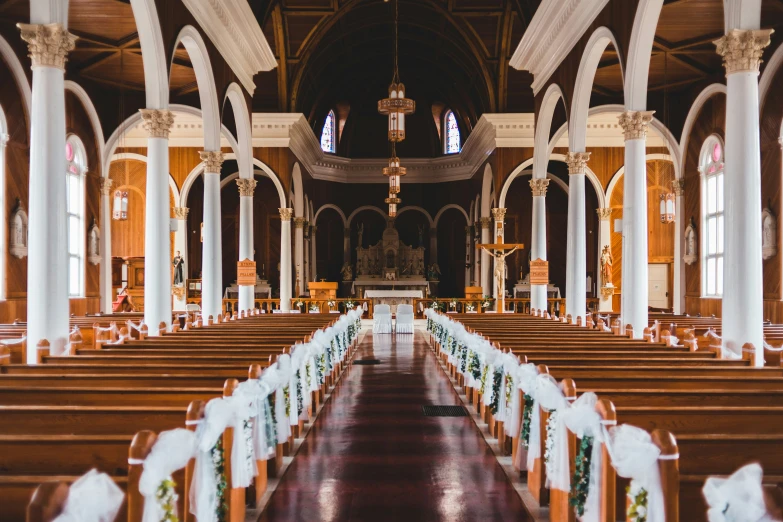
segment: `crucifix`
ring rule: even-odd
[[[502,222],[496,223],[496,242],[489,244],[479,244],[478,247],[488,252],[496,261],[495,276],[497,292],[497,302],[498,306],[496,308],[499,313],[503,313],[505,309],[505,296],[503,290],[503,284],[505,277],[505,259],[518,249],[524,249],[524,244],[503,243],[502,226]]]

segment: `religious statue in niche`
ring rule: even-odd
[[[174,286],[182,286],[184,282],[184,259],[181,255],[180,251],[177,251],[175,256],[172,261],[172,264],[174,268],[174,273],[173,282]]]
[[[776,219],[770,208],[771,205],[764,208],[762,212],[762,259],[766,260],[776,255],[777,251],[776,246],[777,238]]]
[[[364,227],[363,223],[359,223],[357,228],[358,236],[358,246],[363,249],[363,237]]]
[[[88,233],[88,252],[87,259],[91,264],[96,265],[100,263],[100,231],[94,218]]]
[[[608,287],[613,286],[612,279],[612,274],[613,258],[610,247],[609,245],[605,245],[603,248],[600,260],[601,268],[601,279],[604,286]]]
[[[19,198],[17,198],[15,207],[10,220],[9,250],[12,255],[20,259],[27,256],[28,246],[28,218],[23,206]]]
[[[691,217],[690,221],[685,231],[685,254],[683,259],[686,264],[691,265],[698,260],[697,243],[698,242],[695,219]]]
[[[432,281],[438,281],[441,274],[439,267],[437,263],[433,263],[428,267],[427,272],[428,279]]]
[[[352,266],[347,261],[343,266],[341,270],[342,278],[343,281],[349,281],[353,280],[353,271]]]

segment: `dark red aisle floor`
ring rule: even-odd
[[[423,416],[422,404],[456,405],[462,403],[420,334],[396,337],[389,335],[365,336],[354,360],[378,358],[383,364],[371,366],[353,365],[348,369],[309,433],[261,517],[260,522],[363,521],[526,521],[527,517],[521,502],[470,417],[445,418]]]

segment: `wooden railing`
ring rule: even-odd
[[[423,318],[423,310],[432,307],[433,303],[437,302],[441,312],[466,313],[472,311],[478,313],[484,313],[495,310],[495,299],[489,299],[490,306],[486,308],[481,305],[486,301],[483,299],[470,299],[460,298],[448,299],[429,298],[425,299],[415,299],[413,303],[416,317]],[[522,313],[529,314],[531,310],[530,302],[530,298],[507,298],[505,301],[505,312]],[[548,309],[550,314],[554,313],[558,315],[565,310],[565,299],[561,298],[552,298],[548,300]]]
[[[296,298],[291,298],[291,310],[299,309],[303,313],[309,313],[311,305],[315,304],[318,308],[320,313],[338,312],[343,313],[346,311],[346,304],[352,302],[354,306],[367,304],[369,318],[372,314],[372,304],[371,300],[365,299],[350,299],[352,298],[330,300],[326,299]],[[269,313],[280,308],[280,299],[254,299],[254,307]],[[238,299],[222,299],[222,306],[223,314],[232,313],[238,310]],[[299,302],[303,303],[301,307],[295,306]],[[334,302],[334,306],[329,306],[330,301]]]

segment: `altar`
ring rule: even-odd
[[[255,299],[266,299],[271,297],[271,286],[269,285],[267,280],[263,280],[257,277],[256,284],[254,288],[254,295]],[[238,299],[239,287],[236,281],[225,289],[223,299]]]
[[[530,289],[531,285],[527,282],[522,281],[517,283],[514,287],[514,297],[519,298],[530,298]],[[547,298],[552,299],[559,299],[561,296],[559,287],[553,284],[549,284],[547,288]]]
[[[390,306],[392,314],[396,313],[397,306],[401,304],[408,304],[413,305],[413,300],[423,298],[423,293],[419,290],[366,290],[365,297],[371,300],[374,307],[380,304],[386,304]]]

